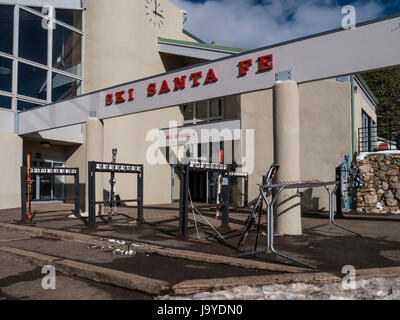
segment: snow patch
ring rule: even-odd
[[[170,296],[168,295],[156,297],[157,300],[258,300],[331,300],[356,300],[360,299],[377,300],[400,300],[400,277],[392,277],[390,278],[376,278],[365,280],[358,280],[356,283],[356,288],[347,290],[343,289],[342,282],[319,285],[301,283],[281,284],[276,284],[259,287],[241,286],[225,290],[210,292],[201,292],[196,294],[184,296]]]
[[[374,152],[362,152],[358,155],[357,156],[357,160],[361,161],[365,159],[366,156],[370,155],[387,154],[400,154],[400,150],[382,150],[384,151]]]

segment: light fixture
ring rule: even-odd
[[[11,69],[6,67],[0,67],[0,75],[7,75],[11,74]]]
[[[40,145],[45,148],[50,148],[51,145],[50,142],[46,141],[42,141],[41,140]]]

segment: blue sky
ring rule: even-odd
[[[342,9],[344,5],[353,5],[356,10],[356,22],[358,23],[394,14],[400,13],[400,0],[355,0],[351,1],[339,0],[169,0],[188,12],[188,20],[184,23],[184,28],[208,43],[215,40],[218,44],[248,49],[252,49],[333,29],[340,27],[343,18]]]

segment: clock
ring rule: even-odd
[[[164,9],[162,9],[161,5],[160,0],[144,0],[145,2],[146,16],[148,20],[148,22],[152,24],[155,28],[160,28],[164,25],[165,21],[165,13]]]

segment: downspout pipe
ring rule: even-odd
[[[354,80],[354,75],[351,75],[350,79],[351,85],[351,121],[352,141],[352,157],[353,157],[356,151],[356,141],[355,122],[355,107],[354,90],[355,86],[354,84],[355,78]]]

